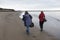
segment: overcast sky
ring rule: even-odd
[[[18,10],[31,9],[60,9],[60,0],[0,0],[0,7],[5,8],[9,8]]]

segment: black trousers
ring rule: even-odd
[[[40,22],[42,21],[39,22],[40,28],[42,31],[43,29],[43,27],[44,21]]]

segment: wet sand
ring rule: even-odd
[[[19,14],[18,13],[20,12],[0,12],[0,40],[59,40],[57,39],[53,36],[44,31],[43,32],[39,32],[41,31],[36,27],[30,28],[30,35],[27,35],[25,31],[26,28],[25,27],[22,20],[19,18]]]

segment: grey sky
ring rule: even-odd
[[[27,9],[53,9],[51,8],[56,9],[60,9],[60,0],[0,0],[0,7],[5,8],[12,8],[17,10],[24,9],[22,10]]]

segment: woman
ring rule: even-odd
[[[43,31],[43,27],[45,15],[42,10],[41,13],[39,15],[39,23],[41,31]]]
[[[23,16],[24,25],[26,26],[26,31],[29,35],[29,28],[32,22],[32,16],[27,12],[29,11],[25,11],[25,14]]]

